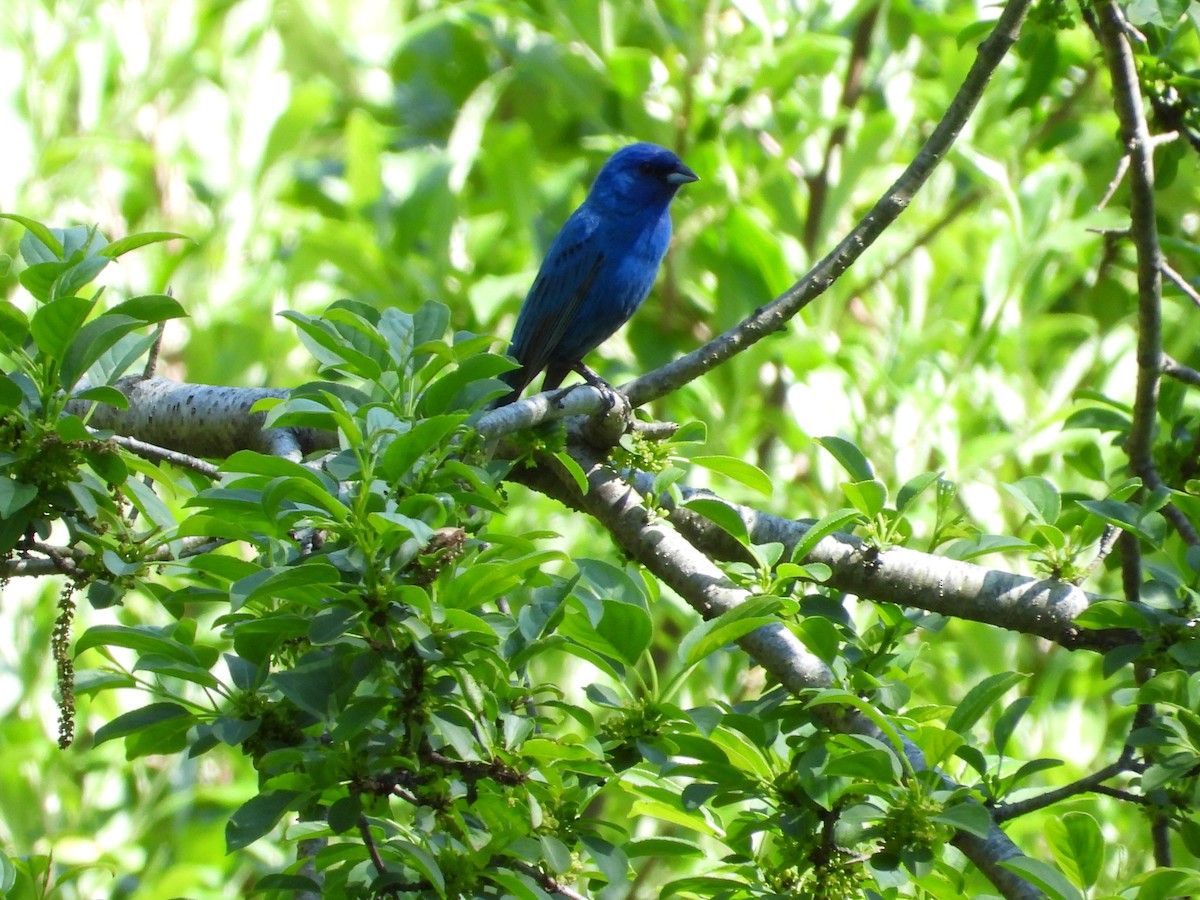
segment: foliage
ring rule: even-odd
[[[705,180],[676,205],[677,242],[656,295],[598,366],[614,383],[689,351],[781,292],[882,192],[947,105],[986,26],[972,5],[549,4],[173,5],[170,16],[111,0],[70,22],[21,0],[0,49],[37,78],[11,81],[1,116],[26,153],[0,179],[6,226],[0,269],[0,547],[14,566],[62,549],[52,587],[5,586],[3,680],[16,688],[0,725],[0,887],[14,896],[223,896],[239,891],[542,897],[564,884],[596,896],[979,896],[995,890],[951,845],[956,833],[986,836],[995,811],[1026,856],[1009,864],[1051,896],[1179,896],[1199,891],[1197,553],[1170,523],[1168,503],[1194,525],[1198,407],[1191,387],[1168,381],[1157,402],[1154,454],[1163,489],[1127,473],[1138,322],[1125,186],[1102,204],[1122,156],[1109,84],[1085,10],[1040,3],[950,159],[868,257],[789,328],[652,406],[655,417],[685,423],[671,442],[625,437],[616,460],[655,473],[655,516],[688,484],[720,492],[686,501],[746,551],[723,569],[753,599],[706,623],[585,521],[514,481],[543,448],[569,453],[553,428],[521,443],[526,460],[508,461],[474,431],[506,364],[489,335],[506,333],[546,243],[605,154],[629,136],[671,144]],[[1142,634],[1102,655],[837,590],[808,554],[823,536],[855,530],[875,552],[897,546],[1083,584],[1099,598],[1076,624]],[[139,367],[164,326],[160,370],[194,382],[299,385],[266,412],[269,425],[326,428],[338,442],[316,465],[244,450],[219,461],[219,475],[138,454],[89,427],[89,403],[126,404],[119,380]],[[1193,285],[1199,269],[1195,10],[1164,2],[1128,6],[1155,131],[1181,132],[1156,150],[1157,219],[1167,260]],[[747,665],[733,641],[780,620],[835,674],[836,687],[797,698]],[[726,499],[813,522],[802,544],[758,543]],[[1169,281],[1162,310],[1165,351],[1196,367],[1195,310]],[[1121,762],[1102,794],[1078,789],[1047,808],[1019,804]],[[1132,536],[1145,576],[1128,599],[1110,528]],[[849,707],[872,719],[882,736],[830,733],[823,713]],[[902,737],[959,782],[956,788],[912,767]],[[857,60],[867,72],[860,97],[844,104],[846,72]],[[45,720],[51,680],[58,686],[60,753]]]

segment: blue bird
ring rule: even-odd
[[[512,403],[541,370],[547,371],[541,390],[556,388],[570,371],[576,371],[593,385],[606,386],[581,360],[625,324],[649,294],[672,235],[668,207],[680,186],[700,179],[671,150],[649,143],[635,143],[616,151],[603,166],[583,203],[575,210],[554,239],[520,311],[508,352],[522,367],[503,374],[502,378],[513,390],[496,405]]]

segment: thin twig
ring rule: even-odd
[[[803,245],[810,258],[816,253],[822,228],[829,191],[829,176],[835,157],[847,138],[849,116],[863,93],[864,73],[870,49],[870,41],[882,4],[877,2],[863,13],[854,31],[839,107],[838,122],[830,132],[820,170],[812,176],[806,179],[809,191],[809,204],[804,227]]]
[[[1200,307],[1200,292],[1193,286],[1163,258],[1160,264],[1162,274],[1167,278],[1193,302],[1196,306]]]
[[[154,340],[150,347],[145,365],[143,371],[143,377],[148,378],[153,377],[157,372],[157,368],[161,346],[165,330],[165,322],[160,322],[156,327]],[[171,297],[171,291],[168,287],[167,295]]]
[[[840,277],[906,208],[951,147],[979,101],[994,72],[1017,37],[1032,0],[1009,0],[990,35],[980,44],[975,61],[943,117],[912,162],[861,221],[840,243],[798,282],[765,307],[760,308],[739,325],[692,352],[623,386],[632,405],[638,407],[671,392],[711,370],[764,338],[779,331],[808,304],[823,293]]]
[[[1101,211],[1109,202],[1124,179],[1130,164],[1130,157],[1126,154],[1121,157],[1118,163],[1116,170],[1096,208]]]
[[[588,898],[571,887],[560,882],[538,868],[518,860],[508,860],[508,865],[534,879],[548,893],[561,895],[572,900],[588,900]]]
[[[574,444],[570,452],[587,474],[588,484],[586,492],[548,456],[542,456],[539,466],[521,473],[521,479],[538,490],[596,518],[624,551],[680,596],[705,618],[711,619],[746,602],[750,594],[730,582],[714,562],[660,518],[649,514],[644,497],[630,484],[616,475],[596,454],[583,445]],[[834,672],[779,621],[761,626],[738,640],[738,645],[797,697],[834,684]],[[1042,896],[1032,884],[1002,864],[1021,852],[995,824],[985,838],[960,830],[952,841],[1009,900]],[[885,740],[877,724],[866,715],[850,709],[840,709],[822,705],[815,708],[815,713],[830,730],[860,733]],[[903,755],[914,769],[928,768],[922,752],[912,742],[902,738]],[[935,773],[949,791],[958,787],[941,772]]]
[[[1162,368],[1163,374],[1184,383],[1194,386],[1200,386],[1200,371],[1184,365],[1168,355],[1164,354]]]
[[[1078,577],[1072,580],[1073,584],[1080,585],[1097,569],[1110,554],[1117,544],[1118,540],[1123,532],[1121,528],[1111,525],[1106,525],[1101,537],[1095,558]]]
[[[119,435],[112,435],[108,440],[136,455],[155,462],[163,462],[194,471],[212,480],[219,478],[220,472],[217,466],[190,455],[158,446],[135,438]]]
[[[1106,790],[1101,790],[1102,783],[1132,768],[1130,761],[1123,758],[1095,772],[1063,786],[1023,800],[998,805],[993,808],[993,816],[997,822],[1004,822],[1036,811],[1083,793],[1110,793]],[[1144,798],[1129,795],[1125,798],[1144,802]]]

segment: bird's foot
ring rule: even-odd
[[[581,362],[574,367],[575,371],[591,386],[598,390],[601,394],[605,404],[605,412],[611,411],[621,399],[615,388],[602,378],[585,364]]]

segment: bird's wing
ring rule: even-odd
[[[551,246],[522,308],[509,353],[522,364],[530,379],[549,362],[584,301],[604,261],[604,255],[594,237],[600,220],[582,206],[567,222]]]

